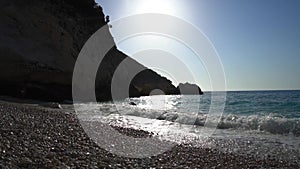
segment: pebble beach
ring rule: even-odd
[[[171,150],[157,156],[140,159],[135,159],[122,157],[112,154],[95,144],[86,134],[82,128],[73,110],[47,108],[36,105],[24,104],[8,102],[3,102],[0,102],[0,112],[1,116],[0,123],[0,168],[300,168],[299,164],[291,162],[279,160],[269,157],[258,159],[254,157],[235,154],[229,154],[214,149],[204,148],[198,148],[188,145],[177,145]],[[113,126],[117,130],[121,133],[137,138],[142,137],[151,137],[154,133],[138,130]]]

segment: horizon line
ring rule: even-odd
[[[215,91],[207,90],[208,91],[203,90],[202,92],[260,92],[275,91],[300,91],[300,89],[244,89],[238,90],[238,89],[236,90],[224,90],[226,91],[216,90]]]

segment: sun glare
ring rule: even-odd
[[[179,15],[179,11],[180,13],[178,2],[173,0],[139,0],[137,4],[136,2],[135,12],[138,13],[157,13],[173,15]]]

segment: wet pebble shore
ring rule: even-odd
[[[286,161],[278,161],[272,158],[258,159],[250,156],[246,157],[235,154],[226,154],[216,150],[196,148],[186,145],[178,145],[169,151],[157,156],[140,159],[135,159],[120,157],[110,153],[96,145],[85,133],[77,119],[75,114],[71,111],[60,110],[3,102],[0,106],[0,168],[300,168],[297,164]],[[151,133],[118,127],[114,127],[118,132],[134,137],[151,137]]]

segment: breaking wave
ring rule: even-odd
[[[243,115],[229,114],[225,114],[221,117],[214,117],[210,116],[210,120],[215,122],[219,121],[218,125],[218,129],[235,129],[254,130],[268,132],[274,134],[281,134],[286,135],[291,134],[295,136],[300,136],[300,118],[286,118],[281,116],[277,114],[259,115]],[[195,113],[191,112],[178,112],[170,110],[165,111],[159,110],[154,110],[134,108],[128,109],[124,108],[118,112],[122,112],[122,115],[126,115],[142,117],[151,119],[164,120],[177,123],[191,125],[204,126],[207,119],[208,114]]]

